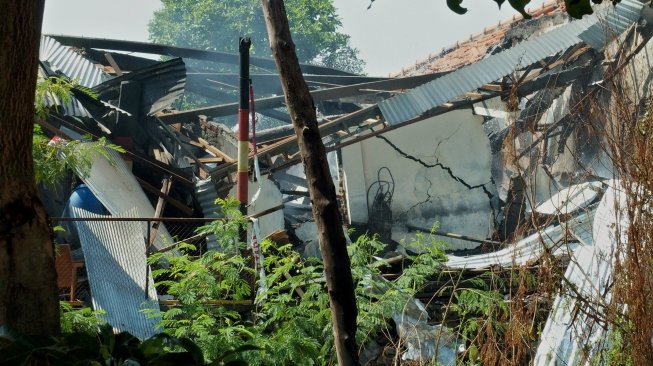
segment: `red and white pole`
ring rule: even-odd
[[[248,188],[249,146],[249,122],[248,124],[249,112],[249,51],[251,44],[250,38],[239,38],[240,67],[240,99],[238,115],[238,153],[237,176],[237,198],[240,203],[240,210],[243,215],[247,215]],[[245,240],[241,241],[246,241],[246,232],[241,235]]]

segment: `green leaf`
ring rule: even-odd
[[[462,0],[447,0],[447,6],[454,12],[461,15],[466,13],[467,9],[462,7],[461,4],[462,4]]]
[[[568,14],[572,17],[577,19],[581,19],[583,15],[589,15],[593,13],[592,7],[590,1],[591,0],[565,0],[565,4]],[[592,0],[596,3],[601,3],[603,0]]]
[[[169,341],[171,337],[164,333],[159,333],[143,341],[139,347],[145,358],[149,360],[153,359],[163,353],[164,353],[164,347],[165,343]]]
[[[510,4],[515,10],[519,11],[522,16],[526,19],[530,19],[533,17],[526,12],[525,8],[530,2],[530,0],[508,0]]]
[[[185,349],[192,360],[198,365],[204,365],[204,358],[202,352],[202,350],[198,347],[196,343],[187,338],[178,338],[178,344]]]

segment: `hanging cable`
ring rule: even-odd
[[[251,108],[250,107],[251,113],[252,131],[252,135],[253,153],[255,157],[257,154],[256,130],[256,120],[255,107],[254,92],[253,85],[251,79],[250,80],[249,89]]]
[[[390,242],[392,223],[392,201],[394,193],[395,184],[393,176],[388,167],[382,167],[378,170],[377,177],[377,181],[373,182],[369,187],[366,195],[368,214],[368,224],[371,231],[379,235],[382,242],[386,244]],[[370,203],[370,194],[375,187],[376,190]],[[387,172],[387,179],[382,179],[382,172]]]
[[[254,91],[253,84],[250,78],[249,85],[250,106],[251,114],[252,136],[253,151],[254,161],[254,177],[259,183],[259,187],[257,191],[253,196],[248,206],[253,205],[260,193],[260,187],[261,175],[257,152],[256,133],[256,119],[254,97]]]

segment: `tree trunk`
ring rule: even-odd
[[[45,210],[37,195],[32,157],[32,139],[34,119],[34,105],[39,46],[44,0],[16,1],[0,0],[0,12],[3,18],[0,22],[0,325],[7,325],[23,333],[49,335],[57,334],[60,329],[53,246]]]
[[[270,41],[270,45],[280,77],[285,96],[286,105],[289,111],[298,140],[299,150],[301,155],[308,184],[314,218],[317,226],[320,246],[325,272],[330,301],[334,336],[339,365],[358,365],[357,349],[355,337],[356,331],[357,308],[349,258],[334,186],[329,170],[325,149],[320,136],[314,104],[307,85],[302,75],[291,36],[284,4],[282,0],[261,0]]]

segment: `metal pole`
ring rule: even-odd
[[[149,297],[148,295],[149,291],[149,270],[150,268],[148,263],[147,262],[147,257],[148,259],[150,253],[151,237],[151,224],[149,220],[147,221],[147,225],[146,258],[146,264],[145,285],[145,291],[144,295],[146,301]]]
[[[240,99],[238,115],[238,157],[237,180],[237,198],[240,203],[240,209],[243,216],[247,216],[248,186],[248,172],[249,140],[249,125],[248,121],[249,113],[249,51],[251,44],[250,38],[239,38],[240,67]],[[240,238],[241,242],[246,242],[246,230],[241,227],[240,234]]]

